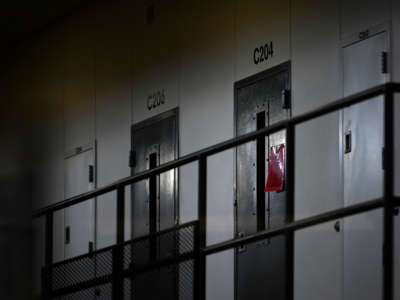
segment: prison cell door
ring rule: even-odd
[[[287,221],[287,213],[288,205],[284,188],[280,191],[266,193],[264,192],[268,171],[268,159],[271,147],[287,144],[285,130],[236,148],[236,236],[240,237],[281,225]],[[287,287],[287,274],[288,258],[287,253],[289,245],[286,236],[279,236],[271,239],[265,240],[236,249],[235,261],[236,271],[236,299],[240,300],[251,299],[270,299],[281,300],[286,299]],[[289,117],[290,113],[288,98],[290,86],[290,79],[289,66],[285,64],[235,84],[236,120],[236,135],[239,136],[265,127]]]
[[[132,228],[133,238],[155,233],[161,230],[169,229],[178,223],[177,170],[171,170],[132,185]],[[132,131],[132,175],[153,168],[178,158],[177,129],[177,110],[173,110],[133,126]],[[163,268],[145,275],[139,276],[135,280],[133,289],[135,299],[176,299],[177,289],[177,273],[175,268]],[[150,239],[144,250],[139,245],[133,250],[138,262],[145,262],[167,257],[172,255],[175,248],[175,240],[166,238],[162,240],[156,239]]]
[[[64,235],[65,249],[65,259],[75,257],[89,252],[94,250],[95,232],[95,205],[94,200],[89,200],[79,204],[69,207],[65,209],[65,231]],[[89,146],[76,149],[73,154],[67,155],[65,159],[65,197],[68,198],[87,192],[95,188],[95,146]]]
[[[383,106],[382,97],[377,97],[369,101],[349,107],[344,110],[343,123],[344,201],[346,205],[352,205],[365,201],[380,198],[383,194]],[[382,298],[382,251],[383,243],[382,210],[376,210],[356,216],[344,219],[344,300],[373,300]],[[389,77],[386,62],[388,50],[389,34],[385,31],[363,40],[357,41],[343,48],[344,68],[344,92],[345,96],[355,93],[385,82]]]

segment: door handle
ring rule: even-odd
[[[347,130],[349,131],[346,131],[345,136],[345,148],[344,150],[345,154],[350,153],[352,150],[352,134],[351,130]]]

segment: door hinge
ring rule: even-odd
[[[246,245],[240,245],[238,248],[238,252],[241,253],[246,251],[247,249]],[[238,238],[243,238],[245,235],[245,233],[243,232],[239,232],[237,235]]]
[[[129,154],[129,167],[132,168],[136,166],[136,151],[131,150]]]
[[[283,89],[281,93],[282,105],[282,109],[290,109],[291,107],[290,91],[286,89]]]
[[[94,181],[94,167],[93,165],[89,165],[89,172],[88,176],[89,174],[88,178],[89,176],[88,180],[89,178],[89,183],[93,183]]]
[[[382,72],[382,74],[387,74],[388,72],[388,53],[385,51],[383,51],[381,55],[381,60],[382,68],[381,66]]]

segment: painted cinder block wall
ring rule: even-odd
[[[130,125],[178,106],[180,110],[180,155],[184,155],[234,136],[233,91],[234,82],[289,60],[292,65],[293,116],[343,97],[341,41],[344,37],[381,23],[393,21],[393,79],[400,81],[398,66],[399,4],[395,1],[354,1],[279,0],[191,1],[187,0],[153,1],[155,12],[153,24],[146,24],[146,9],[150,2],[123,0],[111,3],[102,2],[81,10],[44,31],[25,51],[24,72],[30,76],[16,76],[14,80],[26,93],[17,97],[28,98],[32,106],[32,149],[33,207],[38,208],[62,200],[64,196],[63,161],[65,151],[97,141],[97,185],[101,186],[129,175]],[[341,139],[339,132],[340,113],[333,114],[298,126],[296,138],[295,217],[300,218],[343,206],[339,146]],[[295,238],[295,299],[341,299],[343,290],[342,263],[343,235],[333,231],[333,222],[297,232]],[[227,151],[209,159],[208,180],[208,244],[233,238],[233,151]],[[234,283],[232,250],[207,258],[207,299],[233,299]],[[195,219],[197,214],[197,170],[195,164],[180,169],[180,223]],[[97,249],[115,243],[115,195],[111,194],[97,199]],[[40,281],[38,273],[43,260],[43,221],[37,220],[34,224],[36,238],[33,265],[34,294],[39,294]],[[270,41],[274,42],[274,56],[261,64],[253,64],[253,49]],[[63,260],[63,211],[56,215],[55,260]],[[163,89],[166,95],[166,105],[147,111],[147,96]],[[126,239],[130,237],[130,204],[128,196],[126,207]]]

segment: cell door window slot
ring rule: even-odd
[[[257,182],[256,186],[257,188],[256,192],[257,206],[257,230],[261,231],[265,230],[266,226],[265,227],[266,215],[264,186],[265,182],[265,169],[266,145],[265,140],[267,139],[263,136],[257,139],[256,168],[256,178]],[[257,113],[256,120],[257,126],[257,130],[265,128],[266,120],[266,111],[261,112]]]
[[[149,178],[149,214],[150,234],[157,232],[157,203],[157,175],[154,175]],[[155,259],[157,255],[157,243],[156,238],[150,240],[150,258]],[[158,154],[156,152],[149,154],[149,170],[153,169],[157,167],[157,160]]]
[[[150,215],[150,233],[153,233],[157,231],[157,175],[154,175],[149,178],[149,193]],[[157,153],[151,153],[149,156],[149,170],[153,169],[157,167]]]

